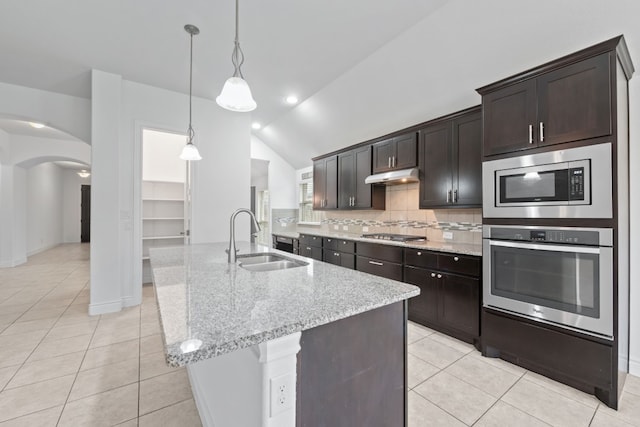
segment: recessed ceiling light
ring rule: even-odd
[[[86,170],[82,170],[76,173],[82,178],[86,178],[90,176],[90,172],[89,172]]]
[[[35,122],[29,122],[30,125],[34,128],[39,129],[45,127],[45,125],[41,123]]]
[[[289,104],[297,104],[298,102],[298,98],[294,95],[290,95],[286,97],[286,102]]]
[[[252,123],[251,127],[253,128],[251,129],[257,130],[261,129],[262,125],[260,123],[256,122],[255,122],[253,123]]]

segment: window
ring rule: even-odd
[[[313,211],[313,172],[309,170],[301,173],[298,188],[299,195],[298,200],[298,223],[320,223],[321,219],[321,213]]]

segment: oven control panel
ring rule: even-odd
[[[597,231],[564,229],[555,229],[504,227],[491,226],[490,239],[524,241],[529,242],[552,243],[596,246],[600,245],[599,233]]]

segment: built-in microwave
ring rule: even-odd
[[[483,162],[483,217],[488,218],[612,218],[612,163],[611,142],[588,146],[526,155]]]

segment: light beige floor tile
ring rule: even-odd
[[[138,360],[139,354],[139,340],[135,339],[129,341],[118,343],[112,345],[90,349],[86,353],[85,358],[80,369],[81,371],[120,362],[132,358]]]
[[[139,427],[173,427],[171,426],[197,427],[202,425],[200,419],[195,403],[192,398],[183,402],[178,403],[140,417],[139,422]]]
[[[55,326],[50,330],[46,336],[46,340],[54,340],[75,337],[77,336],[93,334],[97,326],[98,320],[93,320],[95,321],[90,321],[76,324]]]
[[[32,331],[21,334],[16,334],[0,335],[0,348],[17,348],[30,346],[34,344],[39,344],[48,331],[45,330],[35,330],[37,331]]]
[[[51,299],[46,297],[34,305],[32,309],[49,309],[63,307],[65,310],[70,304],[74,300],[69,298],[57,299]]]
[[[0,427],[56,427],[60,414],[63,408],[63,404],[55,407],[47,409],[0,423]]]
[[[118,427],[138,427],[138,418],[137,418],[115,425]],[[180,427],[188,427],[184,425],[183,425]]]
[[[429,336],[429,338],[435,341],[439,342],[455,349],[465,354],[467,354],[473,351],[477,351],[473,345],[464,342],[448,336],[444,335],[440,333],[435,333]]]
[[[192,394],[190,385],[186,371],[183,370],[155,377],[140,382],[140,415],[146,414],[176,403],[192,398]]]
[[[32,362],[25,363],[18,371],[11,381],[7,384],[6,388],[9,389],[35,383],[68,375],[75,374],[78,370],[84,356],[84,351],[44,359]]]
[[[625,381],[624,387],[624,391],[640,396],[640,377],[635,376],[630,374],[628,374]]]
[[[408,346],[409,353],[439,368],[444,368],[464,356],[465,353],[459,351],[451,347],[431,339],[431,337],[425,337],[419,341]]]
[[[598,399],[594,396],[555,381],[533,372],[527,372],[524,377],[526,379],[546,388],[554,391],[562,395],[592,408],[597,408],[600,403]]]
[[[477,388],[444,372],[440,372],[413,389],[419,394],[465,423],[471,425],[483,415],[497,400],[497,399]]]
[[[0,421],[4,421],[15,418],[45,409],[64,404],[74,379],[75,375],[66,376],[0,392]]]
[[[69,396],[69,401],[77,400],[92,395],[97,394],[126,385],[139,382],[139,363],[137,359],[129,359],[121,362],[92,369],[79,372],[76,379]]]
[[[98,326],[91,341],[89,348],[101,347],[117,343],[139,338],[139,326],[129,326],[128,328],[104,330],[100,331]]]
[[[413,391],[409,391],[408,396],[408,427],[464,427],[465,424]]]
[[[408,354],[407,361],[408,359],[408,386],[410,389],[416,386],[437,373],[440,372],[440,368],[434,366],[411,354]]]
[[[186,368],[179,368],[169,367],[166,363],[164,352],[159,352],[143,355],[140,358],[140,379],[142,380],[169,373]]]
[[[36,308],[34,307],[23,314],[17,321],[22,322],[33,320],[48,319],[57,319],[65,311],[66,307],[40,308]]]
[[[4,312],[4,308],[0,308],[0,323],[5,324],[10,324],[17,320],[23,313],[24,312],[6,313]]]
[[[613,417],[635,426],[640,426],[640,396],[623,391],[617,411],[607,407],[602,404],[598,407],[598,412],[603,412],[603,414]]]
[[[408,330],[408,343],[410,344],[418,340],[430,335],[434,334],[434,331],[426,327],[413,322],[408,322],[407,326]]]
[[[503,401],[543,421],[556,426],[587,426],[595,413],[595,409],[567,397],[563,395],[524,378],[521,378],[502,398]]]
[[[41,360],[43,359],[86,350],[92,335],[83,335],[80,336],[55,340],[43,340],[34,351],[32,355],[29,357],[29,361]]]
[[[0,368],[0,392],[12,378],[16,372],[17,372],[21,365],[17,364],[19,365],[10,366],[2,368]]]
[[[626,422],[621,419],[611,415],[599,409],[598,409],[594,417],[589,426],[592,427],[633,427],[634,425]]]
[[[472,385],[499,399],[520,377],[493,366],[480,359],[468,356],[465,356],[445,369],[446,372]]]
[[[520,377],[525,374],[527,370],[521,367],[511,363],[498,358],[485,357],[479,352],[471,352],[467,357],[474,357],[480,359],[486,363],[499,368],[507,371],[511,373]]]
[[[2,335],[11,335],[24,334],[30,332],[35,332],[43,330],[47,331],[56,323],[56,318],[51,318],[47,319],[40,319],[36,320],[22,321],[19,319],[9,327],[3,331]]]
[[[149,321],[145,321],[141,322],[140,327],[140,336],[143,337],[159,334],[161,333],[161,329],[160,324],[158,320],[151,320]]]
[[[148,336],[140,339],[140,352],[141,356],[143,355],[155,353],[162,351],[164,351],[164,346],[162,338],[160,334]]]
[[[138,408],[138,383],[125,386],[68,403],[63,410],[58,427],[65,427],[90,426],[92,427],[111,426],[133,419],[137,416]]]
[[[526,427],[544,427],[550,425],[516,408],[501,401],[499,401],[494,405],[474,424],[474,427],[503,427],[509,425],[509,426]]]
[[[15,348],[0,347],[0,368],[3,368],[22,364],[31,354],[37,345],[38,344],[32,344],[28,346],[13,347]]]

